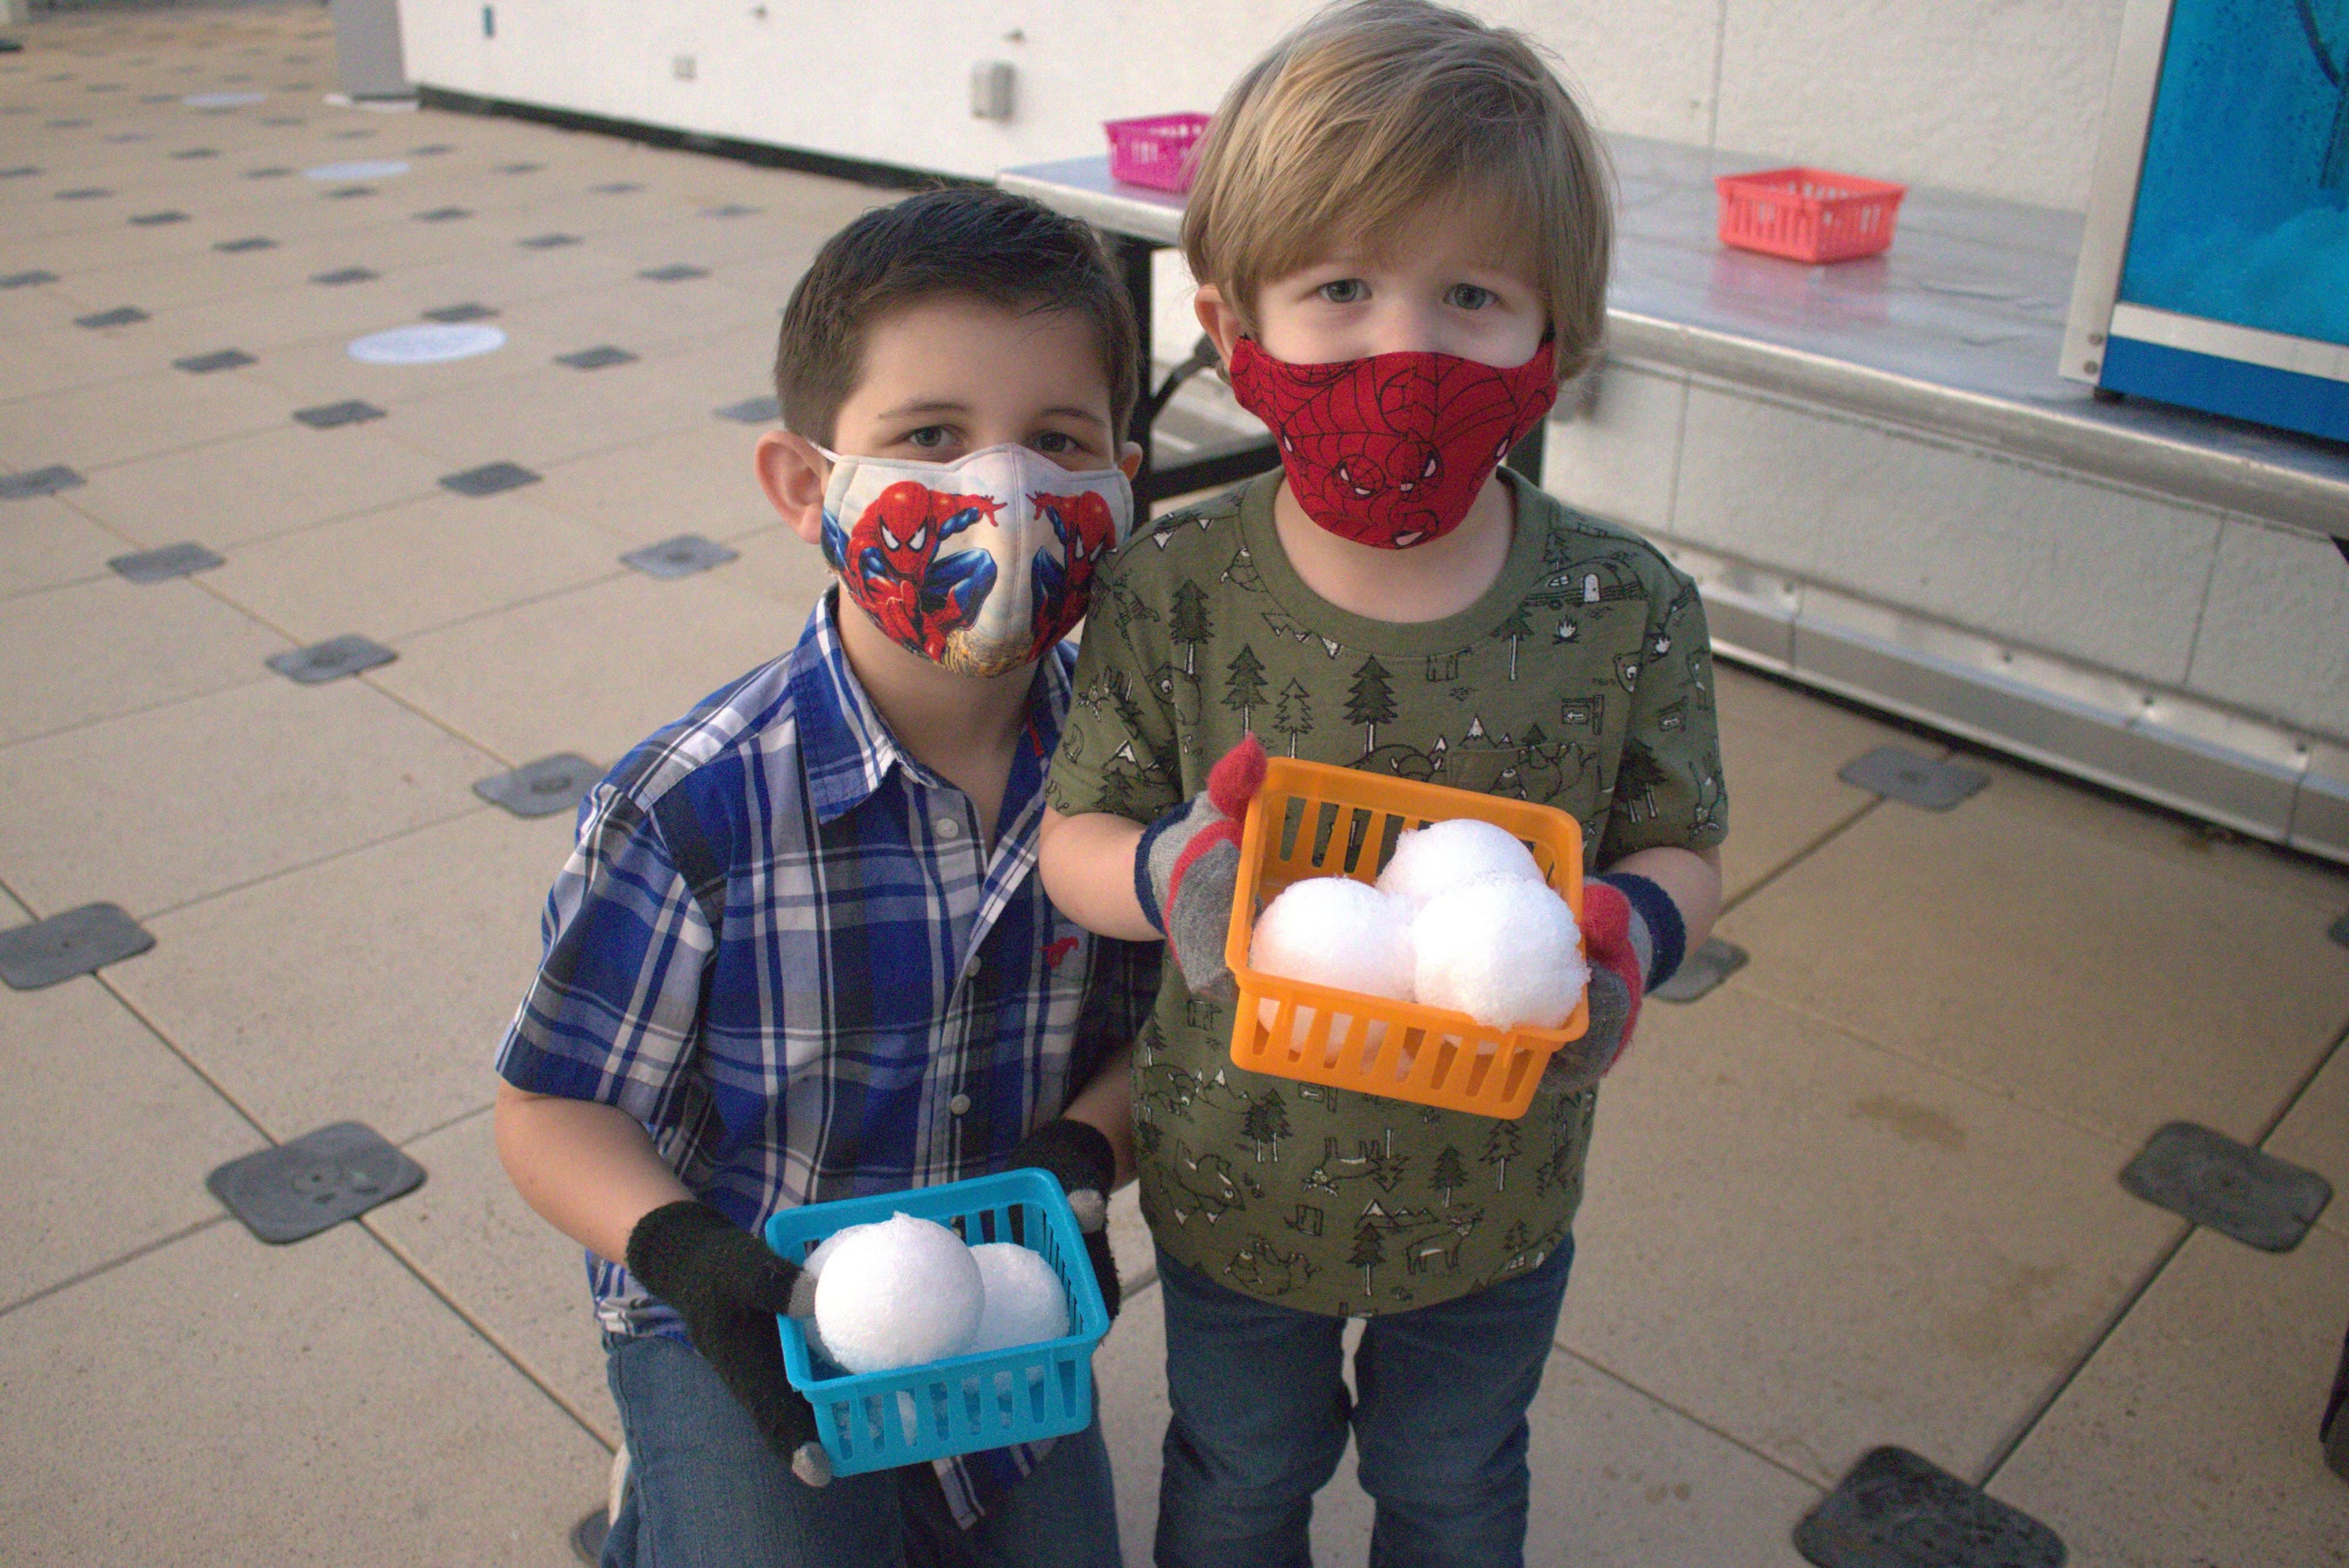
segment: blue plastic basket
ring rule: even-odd
[[[1109,1327],[1108,1314],[1072,1212],[1057,1179],[1040,1169],[1024,1168],[922,1189],[803,1206],[777,1212],[765,1223],[765,1241],[775,1252],[797,1263],[834,1231],[904,1213],[949,1226],[971,1244],[1013,1241],[1040,1252],[1060,1277],[1068,1303],[1071,1334],[1060,1338],[880,1373],[823,1376],[812,1364],[803,1330],[789,1316],[778,1320],[787,1377],[811,1402],[835,1475],[854,1474],[1075,1433],[1092,1419],[1091,1354]]]

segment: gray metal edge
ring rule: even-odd
[[[2142,171],[2142,159],[2166,42],[2173,0],[2128,0],[2122,20],[2094,171],[2059,373],[2072,380],[2095,382],[2098,373],[2087,368],[2092,361],[2101,368],[2103,341],[2108,331]]]

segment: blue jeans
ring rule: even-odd
[[[1550,1351],[1573,1254],[1570,1236],[1538,1268],[1512,1281],[1440,1304],[1369,1320],[1354,1358],[1354,1397],[1342,1377],[1344,1320],[1296,1311],[1239,1293],[1159,1252],[1172,1415],[1165,1438],[1155,1553],[1160,1568],[1310,1568],[1309,1529],[1313,1494],[1333,1476],[1351,1426],[1361,1482],[1376,1504],[1370,1568],[1512,1568],[1522,1563],[1529,1491],[1527,1413]]]
[[[990,1504],[986,1517],[968,1533],[957,1529],[928,1463],[840,1478],[821,1490],[804,1487],[768,1449],[750,1419],[705,1360],[681,1338],[606,1336],[607,1378],[618,1406],[631,1467],[629,1490],[606,1539],[601,1568],[1119,1568],[1114,1490],[1098,1419],[1085,1432],[1060,1438],[1033,1473]]]

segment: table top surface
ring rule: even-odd
[[[1769,159],[1621,136],[1609,140],[1620,186],[1618,243],[1609,296],[1609,358],[1685,370],[1992,445],[2087,474],[2146,487],[2168,497],[2234,510],[2313,533],[2349,535],[2349,446],[2137,400],[2106,402],[2056,374],[2082,229],[2076,213],[1913,186],[1900,207],[1893,246],[1878,256],[1815,267],[1721,245],[1713,175],[1771,166]],[[1171,245],[1178,238],[1184,197],[1112,182],[1100,155],[1006,169],[999,182],[1112,232]]]

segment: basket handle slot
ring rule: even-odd
[[[1375,868],[1381,873],[1394,856],[1401,835],[1410,827],[1409,820],[1398,815],[1387,814],[1384,817],[1379,839]]]
[[[1307,804],[1301,797],[1291,796],[1283,801],[1283,814],[1278,858],[1281,863],[1288,863],[1295,857],[1297,842],[1302,827]]]
[[[1336,802],[1321,802],[1315,813],[1315,832],[1309,861],[1310,865],[1318,870],[1323,867],[1327,860],[1329,846],[1335,830],[1340,808]]]
[[[1347,846],[1342,865],[1345,872],[1350,876],[1358,868],[1373,815],[1368,808],[1355,807],[1349,815]]]

